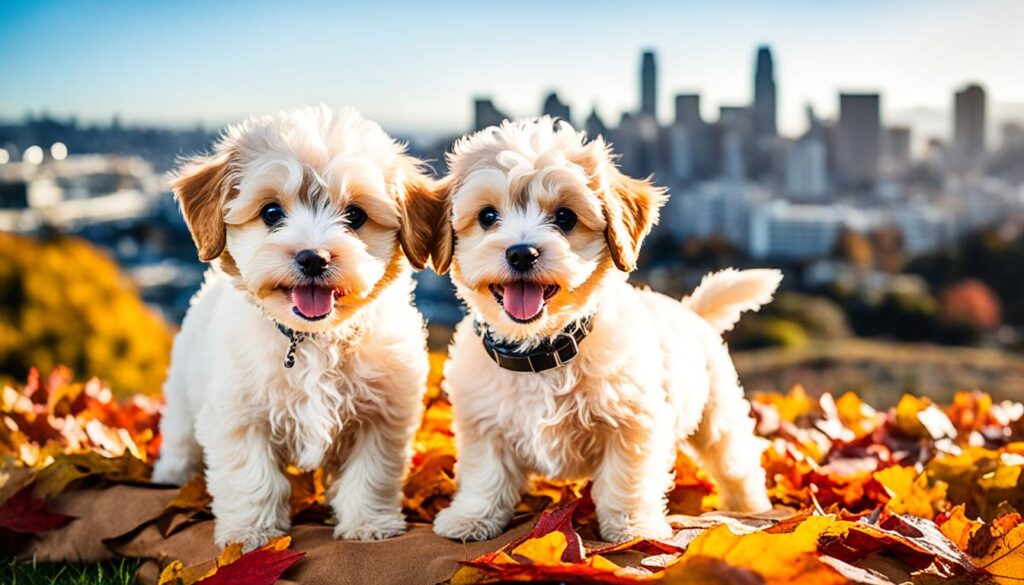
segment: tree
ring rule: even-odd
[[[117,393],[159,392],[168,365],[171,335],[166,325],[143,304],[131,282],[121,274],[113,261],[84,240],[59,236],[42,241],[9,234],[0,234],[0,374],[22,379],[33,366],[45,372],[60,364],[66,365],[82,376],[98,376],[107,380]]]

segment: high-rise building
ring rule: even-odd
[[[911,166],[911,128],[905,125],[886,128],[883,146],[883,159],[882,170],[889,175],[898,176],[903,175]]]
[[[764,178],[773,171],[774,160],[778,151],[776,88],[772,55],[769,46],[758,47],[754,76],[754,92],[752,108],[752,144],[750,144],[750,164],[749,173],[756,178]]]
[[[776,86],[774,76],[772,55],[769,46],[760,46],[757,55],[754,80],[753,129],[755,140],[772,139],[776,137],[777,129]]]
[[[497,125],[509,118],[506,114],[497,109],[492,100],[487,98],[474,98],[474,129],[477,131],[492,125]]]
[[[749,149],[752,131],[751,108],[744,106],[720,106],[718,126],[718,138],[720,167],[719,173],[724,179],[740,181],[746,179],[748,174]]]
[[[878,176],[882,138],[880,107],[880,95],[876,93],[841,93],[840,98],[840,109],[838,126],[836,134],[836,165],[838,177],[841,184],[848,189],[861,190],[872,189]]]
[[[641,73],[641,96],[640,113],[648,115],[656,119],[657,115],[657,76],[655,56],[654,51],[645,51],[642,56]]]
[[[699,94],[678,94],[675,100],[675,117],[674,126],[679,128],[673,131],[671,141],[674,149],[681,149],[684,142],[686,146],[688,161],[684,164],[678,157],[678,152],[673,153],[672,157],[676,159],[673,166],[686,165],[688,178],[701,179],[710,178],[715,174],[716,162],[715,144],[711,134],[711,127],[702,119]]]
[[[542,114],[554,118],[566,121],[571,123],[571,113],[570,106],[563,103],[555,92],[551,92],[544,100],[542,108]]]
[[[585,130],[589,139],[594,139],[601,136],[608,138],[608,128],[598,114],[595,106],[585,121]]]
[[[960,91],[956,92],[954,102],[954,130],[953,153],[957,162],[963,164],[976,163],[985,153],[986,98],[984,89],[978,85],[969,85]]]
[[[828,194],[827,147],[823,135],[813,132],[808,132],[793,143],[786,155],[785,187],[787,195],[795,199],[804,201],[824,199]]]

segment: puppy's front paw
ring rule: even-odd
[[[461,541],[479,541],[494,538],[501,534],[510,518],[501,518],[475,515],[462,512],[457,505],[453,504],[439,512],[433,523],[433,529],[436,534],[451,539]]]
[[[354,515],[343,519],[339,518],[339,522],[334,529],[334,537],[339,539],[365,541],[380,540],[403,534],[406,530],[406,521],[400,512],[379,513],[375,515]]]
[[[639,519],[618,519],[608,520],[600,519],[600,532],[603,539],[612,543],[621,543],[637,538],[643,538],[655,540],[669,540],[673,534],[672,528],[664,517],[651,517]]]
[[[222,527],[219,522],[215,526],[214,540],[218,547],[222,549],[231,544],[237,543],[241,543],[243,552],[247,552],[266,545],[271,539],[287,534],[287,530],[274,527],[264,528],[233,530],[226,527]]]

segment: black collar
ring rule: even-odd
[[[310,336],[310,334],[305,332],[297,332],[280,323],[273,321],[280,332],[289,339],[289,346],[283,364],[285,368],[293,368],[295,361],[295,355],[298,343]]]
[[[520,352],[516,345],[497,341],[486,326],[476,319],[473,324],[476,334],[480,336],[488,356],[502,368],[516,372],[541,372],[559,367],[574,360],[579,352],[579,344],[592,331],[593,314],[571,323],[551,340],[544,342],[532,349]]]

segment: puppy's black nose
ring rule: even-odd
[[[506,251],[506,257],[509,264],[513,269],[519,272],[525,272],[531,269],[536,263],[539,258],[540,254],[539,250],[533,246],[528,244],[522,244],[509,247]]]
[[[323,250],[316,250],[306,249],[301,251],[295,256],[295,260],[303,274],[310,277],[317,277],[324,273],[330,258],[328,253]]]

